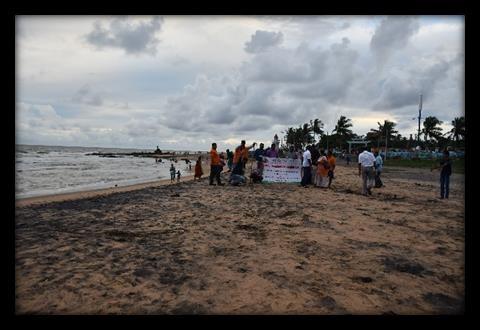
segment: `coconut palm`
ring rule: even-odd
[[[338,134],[338,135],[342,136],[349,137],[353,134],[351,130],[348,128],[352,127],[351,121],[352,120],[345,117],[346,116],[341,116],[337,122],[337,123],[334,130],[332,130]]]
[[[313,120],[313,123],[311,119],[310,122],[314,136],[314,140],[316,141],[316,135],[322,136],[323,134],[323,127],[324,125],[322,121],[317,118]]]
[[[461,136],[461,139],[464,139],[465,135],[465,119],[462,115],[462,117],[456,117],[451,123],[453,127],[450,131],[445,134],[448,134],[450,138],[454,139],[455,143],[457,144]]]
[[[427,142],[433,138],[437,140],[441,137],[442,133],[441,134],[442,128],[438,126],[444,123],[437,118],[433,116],[429,116],[427,117],[426,117],[423,123],[424,129],[423,127],[422,133],[424,134],[425,138],[425,142]]]
[[[398,131],[394,129],[397,123],[386,120],[385,119],[383,125],[379,122],[377,122],[378,126],[378,129],[371,129],[367,134],[367,139],[372,142],[373,141],[377,141],[377,147],[381,146],[380,145],[380,142],[386,140],[384,139],[390,140],[395,137],[394,133],[398,133]],[[388,133],[388,138],[387,136]]]
[[[336,134],[332,134],[332,139],[334,135],[335,135],[334,142],[335,140],[337,145],[341,145],[342,147],[346,144],[346,140],[352,138],[353,134],[352,130],[349,128],[352,127],[351,119],[347,118],[344,116],[340,116],[340,117],[332,133],[335,132],[335,133]]]

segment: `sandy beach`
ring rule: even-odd
[[[356,166],[339,164],[331,191],[311,187],[306,189],[294,184],[248,184],[244,186],[209,186],[207,176],[198,182],[184,176],[179,184],[169,184],[171,180],[108,190],[16,201],[16,266],[16,313],[21,314],[348,314],[458,314],[464,311],[464,175],[452,174],[449,200],[439,200],[439,173],[421,169],[386,168],[382,178],[386,187],[374,189],[371,197],[361,196],[361,183]]]

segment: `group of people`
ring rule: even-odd
[[[291,146],[287,152],[283,154],[286,158],[302,160],[301,187],[307,187],[311,185],[322,188],[331,188],[332,181],[335,177],[336,158],[331,150],[326,151],[309,144],[302,155]],[[228,149],[226,151],[226,161],[223,154],[219,154],[217,150],[217,144],[213,142],[210,152],[210,166],[209,185],[223,185],[220,175],[226,164],[230,173],[229,183],[235,185],[246,182],[245,171],[249,156],[249,150],[256,146],[255,142],[247,147],[245,140],[242,140],[240,145],[233,152]],[[372,195],[372,188],[379,188],[384,187],[381,177],[384,163],[382,157],[376,149],[373,153],[366,146],[358,156],[358,174],[362,181],[362,195]],[[256,167],[251,174],[252,179],[259,177],[261,182],[266,158],[278,158],[280,154],[278,148],[274,143],[266,149],[263,143],[260,143],[259,148],[252,154],[256,163]],[[449,179],[452,172],[452,163],[447,149],[439,165],[431,169],[441,169],[440,178],[440,198],[449,198]],[[202,156],[199,156],[196,162],[194,180],[200,179],[203,175]],[[181,175],[180,170],[176,171],[172,163],[170,170],[172,183],[176,174],[178,183]],[[347,159],[348,164],[351,159]]]
[[[315,187],[326,188],[330,188],[332,181],[334,178],[334,172],[336,164],[336,159],[331,150],[327,151],[316,149],[313,145],[309,145],[303,154],[302,159],[302,175],[301,186],[307,188],[311,183]]]
[[[221,177],[220,175],[225,165],[228,165],[229,170],[231,173],[229,181],[230,183],[235,185],[246,182],[244,174],[249,155],[249,150],[257,144],[255,143],[247,147],[245,140],[242,140],[240,145],[235,150],[235,152],[231,152],[230,150],[226,149],[227,159],[226,163],[223,154],[219,155],[217,151],[217,144],[212,142],[212,147],[210,151],[210,168],[209,185],[214,185],[215,180],[217,185],[225,185],[221,181]]]
[[[174,182],[175,180],[175,176],[177,176],[177,182],[180,182],[181,173],[179,169],[177,172],[173,163],[172,163],[170,168],[171,182]]]

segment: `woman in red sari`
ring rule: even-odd
[[[194,181],[196,178],[200,179],[203,174],[203,171],[201,163],[201,156],[199,156],[196,163],[195,168]]]

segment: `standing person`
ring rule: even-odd
[[[180,182],[181,173],[179,169],[177,172],[177,182]]]
[[[203,171],[201,162],[202,162],[201,158],[203,157],[199,156],[196,163],[195,168],[194,181],[196,178],[201,179],[202,174],[203,176]]]
[[[327,159],[329,164],[328,176],[329,180],[328,184],[328,188],[332,187],[331,186],[332,181],[335,177],[334,176],[334,172],[336,165],[336,159],[331,150],[329,150],[327,155]]]
[[[297,151],[296,153],[294,147],[295,146],[291,146],[290,145],[289,150],[287,154],[287,158],[292,159],[298,159]]]
[[[438,166],[435,167],[430,170],[432,171],[435,169],[441,169],[440,178],[440,198],[442,199],[446,198],[447,200],[449,196],[449,186],[450,176],[452,172],[452,162],[449,156],[449,152],[450,151],[446,150],[443,153],[443,157]]]
[[[173,163],[172,162],[170,169],[171,178],[171,182],[174,182],[175,180],[175,176],[176,170]]]
[[[274,144],[272,144],[268,151],[265,152],[265,156],[271,158],[278,158],[278,150],[276,150],[276,145]]]
[[[234,155],[233,152],[228,149],[226,150],[227,158],[227,165],[229,170],[227,171],[231,172],[233,167],[233,159]]]
[[[320,152],[320,156],[317,162],[317,181],[315,182],[315,186],[323,188],[327,188],[328,186],[328,175],[330,167],[328,160],[323,149]]]
[[[312,161],[311,157],[310,146],[306,146],[306,150],[303,154],[303,159],[302,166],[303,174],[302,178],[301,185],[302,186],[306,188],[311,182],[311,173]]]
[[[264,163],[263,156],[265,156],[264,144],[260,142],[259,149],[255,150],[254,155],[254,157],[257,162],[257,166],[258,174],[262,176],[263,176]]]
[[[383,170],[383,160],[381,156],[378,151],[377,149],[374,154],[375,158],[375,188],[379,188],[384,186],[382,181],[380,177],[381,173]]]
[[[312,145],[310,150],[312,158],[312,174],[313,184],[315,187],[318,183],[319,178],[318,177],[318,161],[323,151],[321,151],[314,146]]]
[[[216,143],[212,143],[212,148],[210,152],[211,160],[211,168],[209,180],[209,185],[214,185],[213,183],[214,177],[216,180],[218,185],[223,185],[221,182],[220,176],[221,168],[220,162],[220,158],[216,150],[217,149],[217,145]]]
[[[374,172],[375,158],[373,154],[367,150],[366,146],[363,152],[359,154],[358,159],[358,164],[359,174],[362,178],[363,183],[362,190],[362,194],[366,196],[372,194],[371,189],[374,184]]]
[[[233,159],[233,169],[232,174],[235,174],[244,175],[244,169],[248,160],[248,150],[255,146],[256,144],[257,143],[253,143],[250,147],[249,145],[247,148],[245,140],[241,140],[241,145],[236,148],[235,151]]]
[[[349,166],[351,160],[350,155],[351,154],[347,154],[346,156],[347,166]]]

